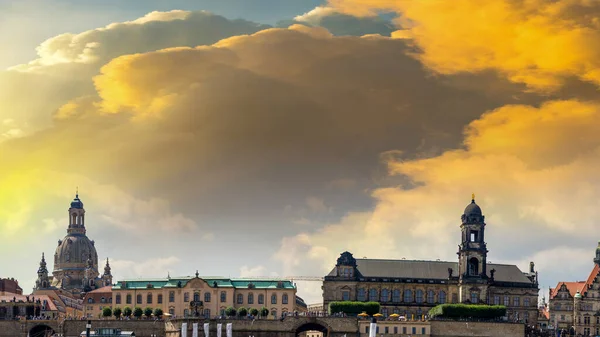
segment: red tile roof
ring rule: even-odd
[[[551,289],[550,295],[550,299],[553,299],[558,293],[563,284],[564,285],[565,285],[571,296],[575,296],[575,294],[583,288],[586,283],[587,282],[581,281],[577,281],[579,282],[559,282],[555,288]]]
[[[593,284],[594,280],[598,275],[598,274],[600,271],[600,266],[597,264],[595,264],[594,268],[590,274],[586,282],[585,281],[585,285],[582,289],[581,293],[582,293],[583,296],[591,286]]]
[[[570,282],[559,282],[555,288],[551,289],[550,294],[550,299],[553,299],[557,294],[563,283],[567,288],[571,296],[575,296],[578,290],[584,297],[587,291],[591,286],[595,278],[599,275],[600,271],[600,266],[597,264],[595,264],[593,269],[588,277],[586,281]]]
[[[38,299],[43,302],[44,300],[47,301],[47,302],[49,309],[48,311],[57,311],[57,308],[55,304],[49,296],[45,295],[28,295],[29,299],[31,300],[33,299],[37,300]],[[0,302],[2,301],[9,302],[13,300],[15,297],[17,301],[21,301],[26,302],[27,298],[27,296],[25,295],[7,295],[3,296],[0,296]]]

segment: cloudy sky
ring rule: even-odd
[[[88,236],[95,240],[100,258],[110,257],[115,279],[199,274],[207,276],[323,276],[332,268],[338,255],[346,249],[358,257],[456,260],[461,215],[473,192],[486,215],[489,262],[518,264],[524,270],[535,260],[544,293],[559,280],[585,280],[592,268],[600,215],[600,87],[600,3],[586,0],[403,1],[393,0],[203,0],[151,1],[29,0],[0,4],[0,44],[7,48],[0,55],[0,221],[2,228],[2,277],[16,277],[27,292],[32,289],[41,252],[52,255],[67,226],[67,209],[77,186],[86,208]],[[299,281],[299,295],[311,303],[320,301],[320,283]]]

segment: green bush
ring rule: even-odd
[[[493,319],[506,316],[506,306],[496,305],[491,306],[489,305],[467,304],[443,304],[432,308],[429,312],[429,316],[433,318],[437,317],[450,318],[470,318]]]
[[[255,308],[251,308],[249,311],[250,314],[255,317],[258,316],[259,312],[259,310]]]
[[[144,310],[144,315],[149,318],[152,314],[153,313],[153,309],[150,307],[146,307]]]
[[[248,311],[247,310],[246,308],[242,307],[237,309],[237,313],[239,317],[243,317],[247,316]]]
[[[268,308],[264,307],[263,306],[260,310],[260,315],[263,317],[267,317],[269,313],[269,312]]]
[[[363,312],[365,312],[370,315],[373,315],[380,312],[380,304],[377,302],[362,302],[342,301],[337,302],[331,302],[328,307],[329,314],[342,313],[351,316],[355,316]]]
[[[229,308],[226,308],[225,312],[226,316],[231,317],[235,317],[237,312],[235,308],[231,307],[227,307]]]
[[[163,310],[160,308],[156,308],[155,310],[154,308],[154,313],[155,317],[161,318],[163,315]]]
[[[133,311],[134,318],[135,317],[139,319],[143,314],[143,310],[139,307],[135,307]]]
[[[112,311],[110,307],[106,307],[104,308],[103,308],[102,312],[102,316],[104,317],[108,317],[112,316]]]
[[[126,306],[123,310],[123,315],[126,317],[130,317],[132,314],[132,309],[128,306]]]
[[[118,307],[113,310],[113,316],[117,319],[121,316],[122,312],[121,308]]]

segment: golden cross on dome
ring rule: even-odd
[[[473,192],[472,194],[472,200],[476,199],[475,198],[475,194]]]

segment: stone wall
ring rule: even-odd
[[[466,337],[470,336],[483,337],[524,337],[524,325],[516,323],[496,323],[474,322],[448,321],[431,321],[431,337]]]
[[[141,320],[92,320],[92,330],[99,327],[118,328],[124,331],[134,331],[138,337],[150,337],[153,333],[158,337],[165,337],[165,324],[163,321]],[[81,332],[85,331],[85,328],[87,321],[71,320],[66,320],[63,325],[63,333],[65,337],[79,337]]]

